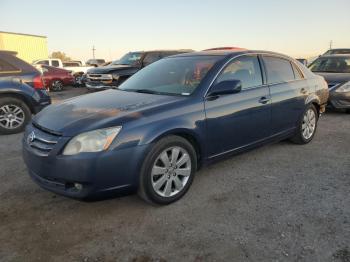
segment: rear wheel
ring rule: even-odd
[[[62,91],[63,89],[63,82],[59,80],[54,80],[51,84],[51,89],[54,91]]]
[[[144,161],[141,173],[139,188],[139,195],[145,200],[151,203],[160,204],[169,204],[178,200],[186,193],[192,183],[197,166],[196,153],[192,146],[188,141],[181,137],[175,136],[169,136],[158,141],[146,157]]]
[[[31,112],[27,105],[21,100],[16,98],[10,97],[6,97],[4,98],[0,98],[0,134],[11,134],[18,133],[24,130],[25,127],[31,117]]]
[[[306,144],[310,142],[313,138],[316,132],[318,119],[318,114],[317,110],[314,105],[310,104],[306,109],[300,121],[299,122],[298,128],[295,134],[291,139],[291,141],[297,144]]]

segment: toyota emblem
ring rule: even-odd
[[[30,142],[30,143],[34,142],[35,138],[36,138],[35,133],[33,130],[28,136],[28,142]]]

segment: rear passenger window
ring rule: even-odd
[[[11,72],[15,72],[19,70],[5,61],[1,60],[0,61],[0,73],[4,73],[7,72],[5,73]]]
[[[52,60],[52,66],[57,67],[59,67],[59,62],[56,60]]]
[[[292,64],[292,65],[296,81],[297,80],[299,80],[304,78],[299,68],[293,63]]]
[[[257,56],[242,56],[232,61],[222,72],[217,79],[216,82],[217,83],[224,81],[236,80],[240,80],[242,83],[242,88],[245,89],[253,87],[260,86],[263,84],[262,77],[259,60],[258,60]]]
[[[267,74],[267,79],[269,84],[285,82],[291,81],[295,79],[294,74],[291,63],[287,60],[282,58],[274,57],[264,56],[264,61],[266,66]]]

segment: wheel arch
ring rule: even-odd
[[[6,97],[10,97],[18,99],[22,101],[27,105],[33,115],[35,113],[34,106],[30,103],[28,98],[24,95],[20,93],[6,92],[1,92],[0,95],[1,98]]]
[[[165,132],[160,134],[152,139],[151,143],[155,143],[159,141],[161,139],[168,136],[177,136],[181,137],[185,139],[192,145],[195,150],[197,158],[197,163],[199,168],[203,159],[203,147],[202,147],[196,134],[190,130],[186,129],[172,129],[174,130],[169,130]]]

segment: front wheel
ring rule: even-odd
[[[310,142],[313,138],[316,132],[318,119],[318,114],[317,110],[314,105],[309,105],[306,109],[300,121],[295,134],[291,139],[291,141],[297,144],[306,144]]]
[[[162,139],[157,142],[148,154],[144,161],[140,177],[139,192],[138,192],[141,197],[148,202],[158,204],[169,204],[178,200],[187,192],[193,180],[197,167],[197,160],[196,153],[191,144],[184,138],[176,136],[170,136]]]

